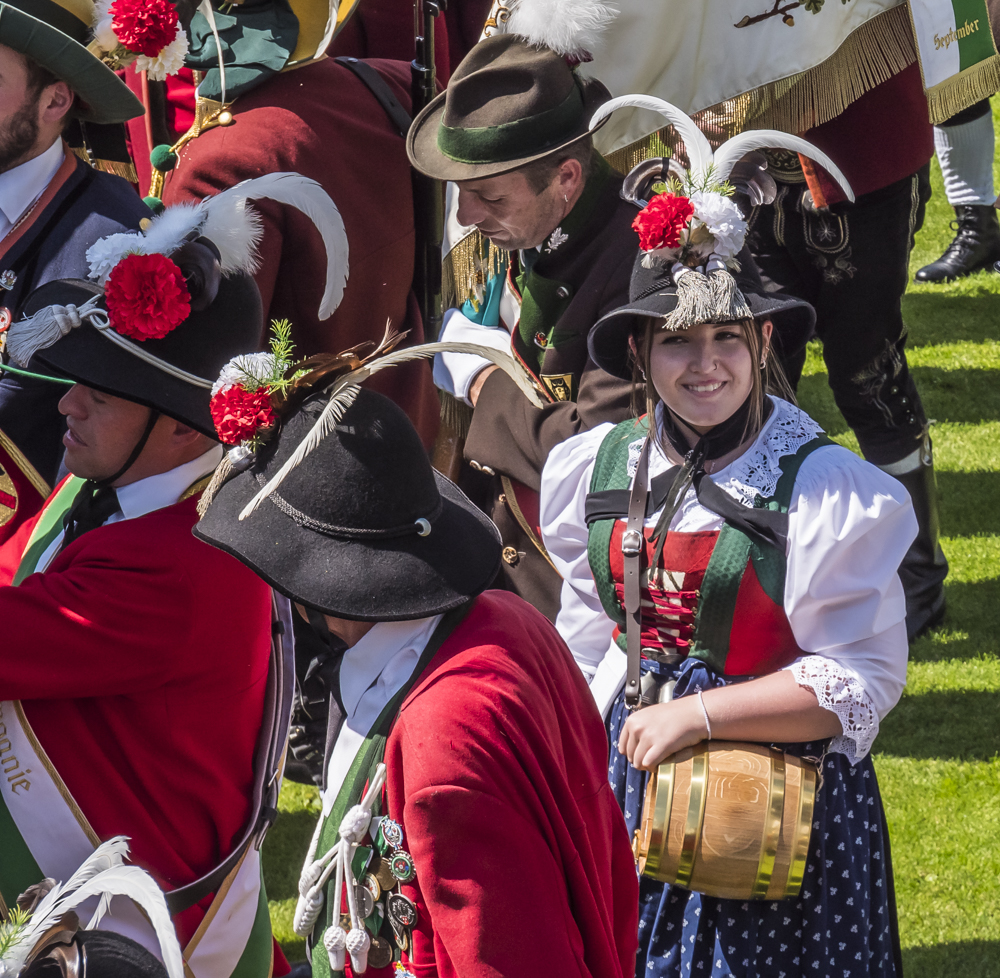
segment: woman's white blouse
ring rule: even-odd
[[[908,650],[904,597],[897,569],[918,529],[909,496],[900,483],[844,447],[830,445],[811,452],[799,469],[789,510],[784,608],[797,644],[807,654],[788,666],[799,684],[813,690],[820,705],[838,715],[844,734],[834,739],[830,749],[845,753],[853,763],[868,754],[881,720],[899,700],[905,681]],[[550,453],[541,478],[540,521],[543,540],[563,579],[561,608],[555,624],[587,677],[600,708],[606,713],[624,682],[625,656],[611,638],[615,627],[601,605],[588,561],[585,505],[598,448],[613,426],[605,424],[560,443]],[[752,446],[734,462],[710,476],[718,486],[749,507],[756,495],[772,496],[780,473],[779,461],[822,432],[809,416],[784,400],[772,398],[774,409]],[[692,487],[676,513],[669,529],[682,533],[721,529],[723,519],[700,504]],[[655,444],[650,453],[650,479],[672,466]],[[629,445],[629,476],[634,478],[641,438]],[[659,514],[653,514],[645,523],[653,527]]]

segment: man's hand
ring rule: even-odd
[[[487,378],[495,371],[499,368],[494,364],[490,364],[478,373],[475,377],[469,389],[468,398],[474,408],[476,405],[482,388]]]

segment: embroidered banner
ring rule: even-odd
[[[620,13],[603,34],[585,73],[603,81],[614,95],[641,93],[662,97],[692,115],[705,110],[702,126],[729,135],[747,128],[774,128],[797,133],[833,118],[858,97],[912,63],[916,55],[904,0],[675,0],[615,0]],[[597,136],[598,148],[606,155],[630,146],[662,128],[662,119],[636,109],[616,113]],[[483,34],[502,33],[512,5],[509,0],[496,0]],[[519,0],[522,6],[544,0]]]
[[[963,109],[1000,90],[1000,55],[998,51],[998,36],[1000,32],[1000,0],[908,0],[910,9],[924,86],[926,91],[931,121],[937,123],[943,122]]]

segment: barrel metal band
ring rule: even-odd
[[[812,824],[817,782],[817,773],[808,762],[803,762],[801,770],[801,780],[798,815],[796,820],[793,853],[787,883],[784,894],[785,898],[797,896],[802,886],[812,829]]]
[[[766,896],[772,879],[780,835],[784,805],[786,774],[785,756],[781,751],[771,750],[769,778],[768,805],[757,874],[751,892],[751,899],[762,899]]]
[[[700,842],[707,796],[708,760],[704,742],[695,748],[693,753],[689,803],[684,832],[683,845],[679,861],[676,882],[678,886],[689,887],[691,880],[698,846]]]
[[[662,873],[666,862],[666,852],[668,843],[676,764],[671,761],[660,764],[655,774],[655,803],[650,834],[645,874],[654,878],[663,879]]]

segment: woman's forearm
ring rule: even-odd
[[[702,696],[688,695],[677,700],[644,708],[630,716],[622,731],[618,748],[636,768],[651,770],[670,754],[708,738],[710,725],[712,739],[738,740],[764,743],[806,741],[831,737],[842,733],[841,722],[835,714],[819,706],[814,692],[798,685],[790,672],[782,671],[750,681],[705,691]]]

